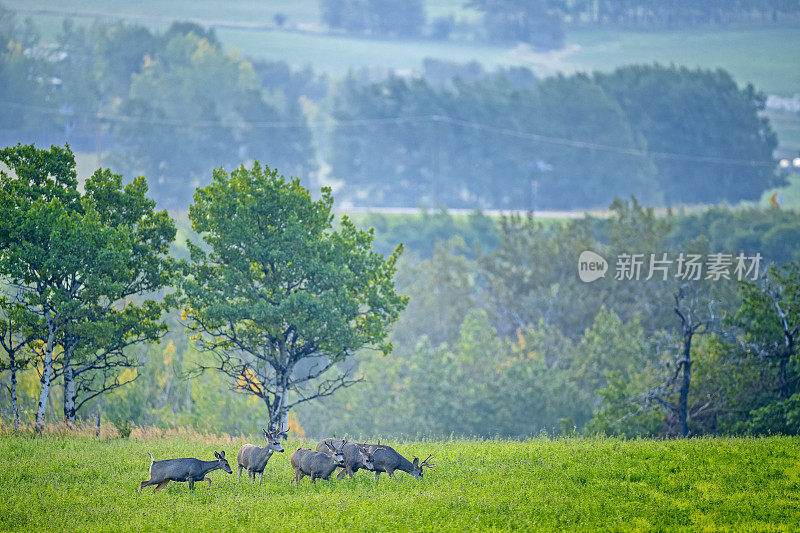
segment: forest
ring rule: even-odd
[[[65,422],[100,416],[124,426],[200,427],[220,433],[249,433],[261,425],[278,425],[305,434],[341,433],[423,436],[523,437],[541,432],[649,436],[797,434],[800,391],[797,338],[800,327],[800,215],[791,211],[717,208],[696,214],[656,213],[633,198],[613,200],[610,217],[545,221],[523,215],[454,217],[443,211],[415,216],[366,215],[358,224],[343,216],[333,224],[331,192],[314,201],[297,179],[287,180],[265,166],[215,171],[211,185],[197,189],[189,214],[191,229],[153,206],[144,177],[123,186],[122,176],[100,169],[78,191],[71,151],[20,145],[3,150],[3,162],[15,172],[3,174],[2,270],[6,291],[3,301],[3,365],[11,385],[0,393],[4,416],[43,425],[61,403]],[[609,276],[587,283],[578,276],[578,256],[587,249],[611,261]],[[640,255],[640,272],[625,275],[622,258]],[[177,233],[190,237],[182,243],[173,242]]]
[[[97,22],[87,26],[64,20],[55,45],[39,46],[37,28],[6,9],[0,17],[3,67],[0,71],[0,133],[4,146],[19,142],[68,143],[76,151],[97,153],[98,163],[126,176],[147,175],[152,196],[164,207],[184,210],[197,186],[206,182],[213,168],[231,168],[258,158],[287,175],[299,176],[310,189],[336,184],[338,201],[351,205],[541,210],[605,208],[617,197],[634,195],[647,205],[706,204],[758,200],[766,189],[786,184],[786,176],[775,172],[773,153],[779,141],[763,113],[766,96],[751,84],[741,88],[727,71],[647,64],[624,66],[612,72],[580,73],[539,78],[523,66],[486,71],[478,64],[457,64],[433,60],[426,62],[421,76],[386,75],[377,79],[367,70],[352,70],[342,78],[239,55],[220,44],[214,30],[191,23],[174,23],[161,33],[137,24]],[[378,148],[384,157],[370,157]]]
[[[791,168],[778,169],[773,155],[779,141],[765,113],[766,95],[723,70],[636,63],[609,71],[538,76],[526,68],[426,60],[418,74],[353,70],[340,77],[242,55],[220,41],[214,28],[176,21],[161,29],[128,22],[60,20],[56,44],[42,44],[36,24],[0,6],[0,131],[4,169],[0,255],[3,296],[0,406],[4,425],[104,420],[120,427],[200,427],[219,434],[251,433],[268,424],[291,428],[298,435],[332,433],[520,438],[540,433],[651,436],[796,434],[800,429],[797,347],[800,215],[792,209],[755,207],[766,192],[794,180]],[[789,3],[741,3],[729,14],[676,3],[668,13],[647,2],[532,2],[568,25],[641,26],[724,24],[761,17],[770,25],[797,15]],[[362,16],[352,28],[345,16],[382,3],[354,2],[346,10],[333,1],[320,3],[343,18],[328,25],[349,32],[387,35],[376,17]],[[579,277],[580,255],[588,250],[608,262],[606,276],[588,283]],[[334,206],[423,208],[419,214],[338,214]],[[572,218],[541,218],[537,214],[552,209],[601,211]],[[74,153],[97,155],[91,172],[78,177]],[[284,268],[285,299],[270,297],[278,266]],[[469,10],[512,9],[520,2],[475,2]],[[262,235],[266,221],[287,231],[281,240]],[[313,277],[321,299],[305,299]],[[261,329],[239,323],[254,312]],[[241,251],[275,248],[276,257]],[[698,269],[696,278],[685,274],[689,259]],[[637,260],[636,276],[619,270]],[[284,323],[282,333],[265,325]]]

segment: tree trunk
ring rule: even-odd
[[[35,432],[40,435],[44,426],[48,400],[50,392],[52,373],[52,366],[55,331],[51,326],[46,343],[41,380],[41,389],[37,409],[35,421]],[[45,314],[49,323],[50,317],[49,312]]]
[[[778,373],[780,401],[784,401],[788,399],[789,395],[787,375],[787,367],[789,358],[789,354],[784,355],[782,354],[779,360],[779,373]]]
[[[691,370],[692,362],[690,357],[691,343],[691,332],[685,334],[684,347],[684,356],[681,362],[683,367],[682,372],[682,380],[680,390],[678,409],[678,413],[681,435],[683,438],[687,437],[689,432],[688,425],[688,395],[691,379]]]
[[[288,430],[288,389],[283,385],[279,385],[276,391],[275,400],[273,404],[274,413],[270,413],[270,422],[271,426],[280,432]]]
[[[63,369],[64,387],[63,401],[64,421],[70,428],[74,427],[76,416],[75,402],[76,398],[74,368],[72,364],[74,345],[70,345],[66,347],[64,354],[64,365]]]
[[[11,392],[11,399],[13,422],[15,431],[19,429],[19,412],[17,396],[17,378],[16,371],[17,373],[16,362],[14,356],[10,354],[10,371],[11,373],[10,378],[11,382],[10,386]]]

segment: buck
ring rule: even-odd
[[[255,474],[258,474],[259,485],[261,485],[264,470],[269,459],[274,452],[285,452],[279,441],[279,437],[286,435],[275,429],[271,433],[262,428],[263,433],[266,441],[266,446],[257,446],[250,444],[246,444],[241,447],[237,455],[239,483],[241,482],[242,470],[246,469],[251,480],[255,480]]]
[[[216,460],[212,461],[204,461],[193,458],[187,458],[171,459],[155,461],[150,452],[151,463],[149,471],[150,479],[141,482],[138,493],[146,486],[156,485],[154,492],[160,490],[171,481],[180,482],[188,482],[190,490],[193,490],[196,481],[207,481],[210,489],[211,479],[205,475],[215,470],[220,469],[231,475],[232,471],[225,457],[225,451],[218,453],[214,452]]]
[[[372,453],[373,457],[373,469],[375,473],[375,480],[378,480],[380,473],[385,471],[391,478],[396,470],[400,470],[412,475],[417,479],[423,479],[423,467],[433,468],[436,466],[429,462],[433,455],[430,456],[420,463],[418,457],[413,457],[413,462],[408,460],[389,446],[378,444],[372,445],[366,445],[367,451]]]
[[[297,483],[305,476],[310,476],[313,484],[319,478],[327,480],[332,472],[338,467],[344,467],[344,458],[342,450],[346,442],[345,440],[341,446],[336,447],[329,443],[326,445],[331,453],[329,454],[308,449],[299,448],[290,456],[290,461],[295,473],[294,482]]]
[[[317,444],[316,451],[330,455],[332,448],[341,447],[344,460],[344,466],[337,476],[337,479],[343,479],[347,475],[353,478],[355,473],[360,469],[373,470],[373,456],[372,452],[368,451],[366,443],[360,444],[347,442],[334,437],[324,439]]]

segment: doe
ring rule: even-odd
[[[211,487],[211,479],[205,475],[218,468],[232,475],[232,471],[225,457],[225,451],[218,453],[214,452],[216,460],[212,461],[202,461],[195,458],[187,458],[171,459],[155,461],[150,452],[151,463],[149,471],[150,475],[149,479],[141,482],[138,492],[141,493],[142,488],[147,486],[156,485],[154,492],[160,490],[171,481],[180,482],[188,482],[190,490],[194,490],[194,482],[206,480]]]

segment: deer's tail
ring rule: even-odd
[[[151,467],[154,462],[154,459],[151,453],[149,451],[148,454],[150,456],[151,460]]]

